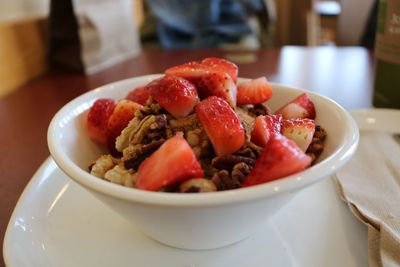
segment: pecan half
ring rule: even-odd
[[[227,170],[221,170],[214,174],[214,175],[211,180],[216,185],[218,190],[226,190],[239,188],[241,186],[241,182],[238,180],[232,177]]]
[[[245,164],[253,166],[255,162],[255,159],[248,157],[247,157],[232,154],[230,155],[218,156],[214,158],[211,162],[212,166],[218,169],[232,170],[235,165],[239,163],[245,163]]]
[[[326,131],[319,125],[317,125],[314,133],[313,138],[306,152],[306,154],[310,156],[312,159],[312,164],[314,164],[320,155],[323,151],[324,147],[324,143],[326,136]]]
[[[233,168],[231,174],[233,180],[236,180],[240,182],[241,183],[243,182],[245,177],[249,174],[252,168],[252,167],[247,164],[243,162],[236,164]]]

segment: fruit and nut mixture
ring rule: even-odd
[[[166,69],[164,76],[142,87],[132,89],[123,100],[103,99],[96,100],[87,115],[87,133],[93,141],[108,146],[110,154],[100,156],[89,168],[91,174],[114,183],[144,190],[174,192],[207,192],[234,189],[269,182],[301,171],[313,164],[322,151],[326,134],[322,127],[315,122],[316,113],[314,104],[306,93],[301,94],[273,112],[267,106],[269,100],[273,95],[273,91],[266,78],[262,77],[237,83],[238,69],[234,63],[218,58],[207,58]]]

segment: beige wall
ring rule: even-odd
[[[7,21],[11,20],[24,19],[28,17],[44,16],[48,13],[49,5],[50,0],[0,0],[0,21]]]

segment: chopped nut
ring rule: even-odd
[[[254,117],[252,117],[246,109],[240,107],[236,107],[235,111],[245,130],[246,134],[246,140],[250,140],[251,136],[251,132],[253,127],[254,121]]]
[[[127,147],[131,144],[133,145],[141,143],[145,137],[151,130],[164,128],[167,124],[167,119],[165,113],[160,115],[149,115],[145,117],[141,120],[136,117],[132,120],[130,122],[126,128],[122,131],[120,136],[116,139],[116,146],[117,150],[121,152]]]
[[[267,115],[271,113],[270,109],[269,108],[266,104],[262,103],[260,104],[256,104],[252,107],[248,108],[248,110],[249,114],[255,117],[262,115]]]
[[[239,181],[241,183],[243,182],[245,177],[249,174],[252,168],[252,167],[247,164],[243,162],[239,163],[237,163],[233,168],[231,173],[232,179]]]
[[[322,152],[324,148],[324,141],[326,137],[326,132],[321,126],[317,125],[314,133],[313,138],[308,148],[307,149],[306,154],[310,156],[312,159],[312,164],[314,164]]]
[[[312,137],[320,139],[322,142],[325,139],[326,135],[326,131],[319,125],[317,125],[315,129],[314,136]]]
[[[240,181],[234,179],[230,176],[228,171],[226,170],[222,170],[216,173],[215,173],[211,180],[212,180],[217,187],[218,190],[226,190],[239,188],[241,185]]]
[[[212,192],[217,190],[216,186],[211,180],[203,178],[193,178],[195,179],[190,179],[182,183],[179,188],[181,193],[186,193],[205,192]]]
[[[198,133],[194,132],[197,130],[191,130],[193,131],[188,131],[186,135],[186,138],[190,146],[193,147],[197,146],[200,142],[200,138]]]
[[[109,170],[105,173],[104,179],[105,179],[113,183],[114,183],[130,187],[134,187],[136,176],[132,170],[128,170],[123,167],[124,166],[116,165],[115,167]]]
[[[100,178],[104,179],[105,173],[109,170],[113,168],[117,163],[117,160],[110,155],[103,155],[99,158],[98,158],[90,168],[90,173],[95,176]]]
[[[142,144],[132,145],[125,149],[124,148],[122,160],[124,162],[124,166],[126,169],[130,169],[137,170],[140,164],[149,156],[161,146],[164,142],[164,140],[158,140],[160,141],[155,141],[151,143],[143,145]]]
[[[247,157],[235,155],[230,155],[218,156],[213,159],[212,160],[212,166],[218,169],[232,170],[235,165],[239,163],[244,163],[248,165],[253,166],[255,162],[255,159]]]
[[[195,129],[201,127],[199,122],[195,113],[194,114],[181,118],[174,118],[168,121],[171,127],[171,128],[174,132],[181,131],[186,131]]]
[[[142,118],[148,115],[158,115],[164,112],[161,106],[157,103],[156,103],[152,97],[149,97],[149,99],[147,101],[145,106],[140,110],[138,114],[135,114],[135,118],[137,115],[137,117]]]

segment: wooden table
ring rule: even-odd
[[[373,78],[373,69],[374,62],[372,53],[362,48],[337,48],[329,47],[313,48],[285,47],[281,49],[252,52],[227,52],[211,50],[179,51],[146,51],[139,56],[91,76],[61,72],[52,72],[28,84],[20,89],[0,100],[0,149],[2,156],[0,163],[0,232],[3,241],[5,231],[12,212],[20,195],[37,168],[49,155],[46,139],[47,128],[51,119],[58,109],[75,97],[89,90],[114,81],[140,75],[163,72],[167,67],[185,62],[189,60],[195,60],[210,56],[234,56],[246,54],[245,59],[253,57],[255,61],[251,63],[239,64],[239,75],[243,77],[255,78],[264,75],[271,81],[283,83],[312,90],[332,98],[347,108],[357,108],[370,107]]]

